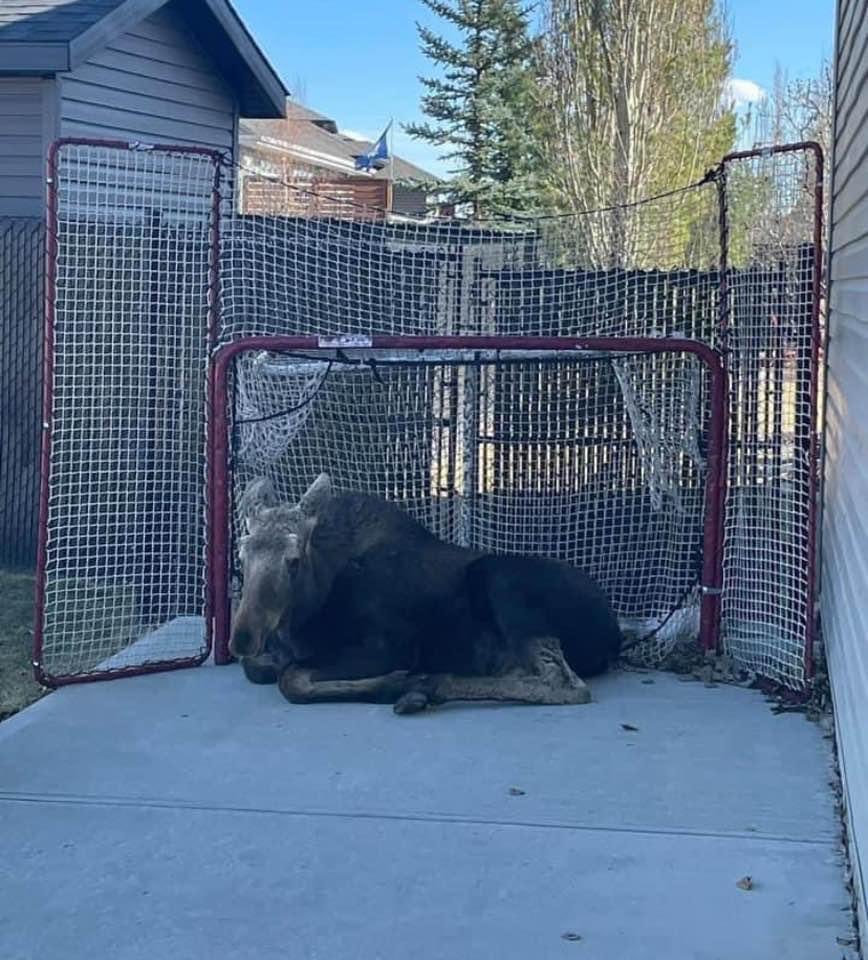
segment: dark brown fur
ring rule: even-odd
[[[353,493],[332,494],[326,477],[320,479],[297,508],[271,507],[253,511],[250,535],[244,545],[246,561],[244,596],[233,625],[232,650],[244,659],[246,675],[256,682],[271,682],[279,676],[281,689],[290,700],[306,702],[324,699],[398,701],[397,711],[408,712],[445,699],[506,699],[533,702],[586,702],[589,693],[580,679],[603,672],[620,651],[621,634],[607,599],[598,586],[580,570],[560,562],[534,557],[482,554],[440,541],[397,507],[379,498]]]

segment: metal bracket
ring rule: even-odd
[[[702,585],[701,588],[701,592],[703,595],[716,596],[722,595],[723,589],[720,587],[713,587]]]

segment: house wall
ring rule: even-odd
[[[868,48],[868,2],[864,0],[839,0],[836,41],[835,135],[832,163],[832,192],[830,238],[830,304],[826,418],[826,456],[822,583],[822,623],[833,687],[839,747],[845,791],[863,938],[868,934],[868,690]]]
[[[45,202],[45,159],[49,144],[60,135],[199,145],[220,149],[234,156],[239,112],[237,98],[221,76],[220,70],[199,45],[172,2],[102,48],[72,72],[54,78],[22,77],[0,78],[0,217],[43,217]]]
[[[54,80],[31,77],[0,78],[0,217],[42,217],[45,204],[45,157],[56,128],[56,86]]]
[[[49,146],[59,135],[201,145],[234,154],[238,124],[238,99],[215,62],[203,51],[176,7],[176,0],[95,52],[75,70],[56,78],[0,77],[0,340],[17,348],[9,352],[0,389],[0,498],[8,509],[0,509],[0,562],[28,564],[33,562],[39,439],[39,352],[31,348],[41,343],[43,280],[41,221],[45,214],[45,160]]]
[[[62,78],[60,92],[61,135],[94,137],[207,146],[233,153],[238,110],[236,98],[221,77],[218,68],[201,48],[173,4],[169,4],[96,52],[84,63]]]

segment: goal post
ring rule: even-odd
[[[209,592],[213,599],[214,661],[227,663],[232,598],[239,586],[234,542],[241,524],[234,508],[247,481],[268,475],[280,496],[291,502],[323,470],[332,474],[337,487],[387,496],[439,536],[475,549],[552,556],[584,567],[607,589],[628,639],[654,635],[637,649],[644,663],[661,663],[676,644],[698,641],[706,650],[719,645],[723,515],[725,498],[726,376],[719,354],[698,340],[654,337],[350,336],[261,336],[239,339],[217,348],[211,363]]]

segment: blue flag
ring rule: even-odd
[[[387,141],[387,136],[392,124],[390,123],[370,150],[363,154],[355,158],[355,169],[360,170],[370,170],[376,168],[379,163],[384,162],[389,159],[389,151]]]

